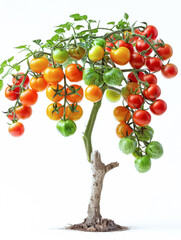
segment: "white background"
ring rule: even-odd
[[[0,238],[4,240],[17,239],[42,239],[46,240],[67,239],[153,239],[181,239],[181,186],[181,166],[180,151],[181,145],[180,114],[180,92],[181,86],[180,75],[172,79],[165,79],[158,73],[158,83],[162,90],[161,98],[167,101],[168,109],[166,113],[159,117],[153,116],[151,125],[155,130],[154,140],[161,141],[165,152],[161,159],[152,161],[152,168],[147,174],[139,174],[134,167],[134,158],[121,153],[118,148],[118,139],[115,133],[116,122],[112,114],[113,109],[119,104],[112,104],[104,99],[93,134],[94,149],[99,149],[105,163],[118,160],[120,167],[109,173],[105,179],[101,204],[102,216],[113,219],[121,225],[132,227],[131,231],[112,233],[90,233],[74,232],[61,229],[67,224],[81,222],[86,216],[87,206],[90,194],[91,178],[90,166],[86,159],[82,136],[92,104],[85,100],[81,104],[84,110],[84,117],[77,123],[78,129],[74,136],[65,139],[56,131],[56,123],[48,119],[46,115],[46,107],[50,102],[46,99],[45,92],[39,94],[38,103],[33,108],[33,116],[24,122],[26,130],[24,135],[20,138],[14,138],[9,135],[8,130],[7,119],[3,113],[11,104],[4,96],[4,88],[0,94],[0,144]],[[90,18],[100,20],[104,23],[114,20],[120,20],[125,11],[129,14],[131,22],[138,20],[138,22],[145,21],[157,27],[159,31],[159,37],[172,45],[174,52],[171,62],[176,63],[180,70],[180,8],[178,0],[166,1],[162,2],[153,0],[148,2],[139,0],[104,2],[94,0],[89,2],[79,0],[75,1],[41,1],[10,0],[1,2],[0,15],[1,34],[0,43],[0,63],[18,52],[13,47],[28,43],[37,38],[48,39],[53,34],[54,26],[69,21],[68,15],[75,13],[87,14]],[[10,78],[6,78],[7,83],[11,82]]]

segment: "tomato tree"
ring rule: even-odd
[[[99,151],[93,151],[91,136],[98,112],[101,106],[104,93],[111,102],[119,102],[118,106],[113,109],[113,114],[118,124],[115,132],[120,140],[118,146],[123,153],[133,155],[136,170],[141,173],[147,172],[151,167],[152,159],[160,158],[163,154],[163,146],[157,141],[152,141],[154,130],[149,124],[153,115],[161,115],[168,109],[165,101],[159,98],[161,94],[161,90],[157,83],[156,73],[161,71],[164,77],[171,78],[177,76],[178,68],[170,61],[173,51],[171,46],[158,38],[158,31],[156,27],[145,23],[137,26],[135,22],[132,26],[128,21],[129,15],[125,14],[123,19],[116,23],[110,21],[106,27],[100,27],[100,22],[88,19],[86,15],[74,14],[70,16],[74,21],[58,25],[54,35],[44,43],[39,39],[32,41],[38,47],[35,51],[30,45],[23,45],[16,48],[25,53],[25,57],[19,62],[14,62],[14,56],[2,62],[0,68],[1,79],[0,86],[2,90],[4,79],[8,76],[12,76],[12,80],[5,89],[5,97],[15,103],[5,113],[10,121],[9,132],[13,137],[18,137],[24,134],[24,125],[21,121],[31,116],[33,105],[38,101],[38,92],[46,90],[46,96],[51,102],[46,111],[47,115],[51,120],[58,121],[56,127],[63,137],[68,137],[75,133],[77,128],[75,122],[83,116],[83,110],[80,105],[84,97],[94,104],[83,136],[87,157],[92,167],[93,177],[91,196],[88,208],[88,215],[83,223],[71,226],[72,229],[92,231],[102,231],[121,230],[122,228],[111,220],[103,219],[100,212],[100,203],[103,181],[107,172],[119,166],[119,162],[113,162],[106,165],[102,162]],[[27,67],[24,72],[20,72],[22,64],[27,62]],[[86,87],[82,86],[82,79]]]

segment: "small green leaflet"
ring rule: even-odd
[[[13,56],[6,61],[10,62],[14,60],[14,56]]]
[[[0,80],[0,92],[2,90],[3,86],[3,82],[4,81]]]
[[[82,16],[79,14],[73,14],[68,17],[74,18],[74,21],[78,21],[87,20],[87,15],[82,15]]]
[[[2,66],[0,69],[0,73],[1,75],[4,71],[4,68]]]
[[[53,41],[58,41],[59,39],[59,35],[58,34],[54,35],[51,39]]]
[[[106,24],[114,25],[116,23],[114,22],[109,22]]]
[[[82,25],[78,25],[74,28],[77,30],[81,29],[79,28],[84,28],[84,26]]]
[[[65,28],[69,31],[71,29],[72,23],[68,22],[67,23],[58,25],[58,26],[55,27],[59,28]]]
[[[3,68],[7,66],[7,61],[6,60],[2,63],[1,64],[1,68]]]
[[[64,33],[66,31],[62,28],[58,28],[58,29],[54,31],[58,34]]]
[[[127,21],[129,17],[129,16],[126,12],[124,15],[124,17]]]
[[[22,49],[27,47],[27,45],[22,45],[14,48],[18,49]]]

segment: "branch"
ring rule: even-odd
[[[113,162],[105,166],[106,173],[111,170],[119,166],[119,163],[117,162]]]

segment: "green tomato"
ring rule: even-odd
[[[98,73],[93,70],[95,69],[89,68],[87,70],[86,68],[83,72],[83,79],[86,85],[95,85],[99,86],[99,87],[103,85],[104,82],[102,76]]]
[[[98,45],[102,47],[103,48],[105,48],[106,44],[106,40],[102,38],[99,38],[95,39],[93,43],[95,44],[93,45]]]
[[[152,142],[147,145],[149,146],[147,146],[145,151],[150,158],[156,159],[160,158],[163,154],[163,149],[162,145],[158,142],[156,141],[152,141]]]
[[[69,49],[69,55],[73,58],[77,60],[78,60],[82,59],[85,54],[86,50],[80,46],[70,46]]]
[[[116,68],[112,68],[111,70],[103,74],[103,79],[106,84],[115,86],[116,85],[120,86],[122,82],[122,81],[124,78],[123,72],[120,69]]]
[[[132,154],[135,158],[140,157],[142,157],[142,152],[140,148],[138,146]]]
[[[69,53],[65,50],[61,50],[58,48],[54,50],[53,53],[53,58],[55,62],[59,63],[63,63],[68,59],[69,55]]]
[[[109,101],[112,102],[118,102],[120,99],[121,98],[121,94],[113,90],[109,90],[109,88],[106,92],[106,96]]]
[[[126,154],[130,154],[134,152],[137,146],[137,143],[135,139],[124,137],[126,138],[121,138],[120,142],[119,143],[119,147],[122,152]]]
[[[143,173],[148,171],[149,169],[150,171],[151,165],[151,160],[146,154],[145,156],[139,157],[138,156],[135,160],[135,168],[136,168],[138,172]]]
[[[66,137],[67,136],[73,135],[75,133],[76,129],[77,128],[75,123],[73,122],[75,121],[69,120],[60,120],[57,124],[56,126],[58,131],[64,136]]]
[[[140,127],[139,125],[138,130],[139,131],[135,131],[136,136],[137,136],[140,141],[150,141],[152,139],[154,132],[153,128],[149,127],[151,126]]]

